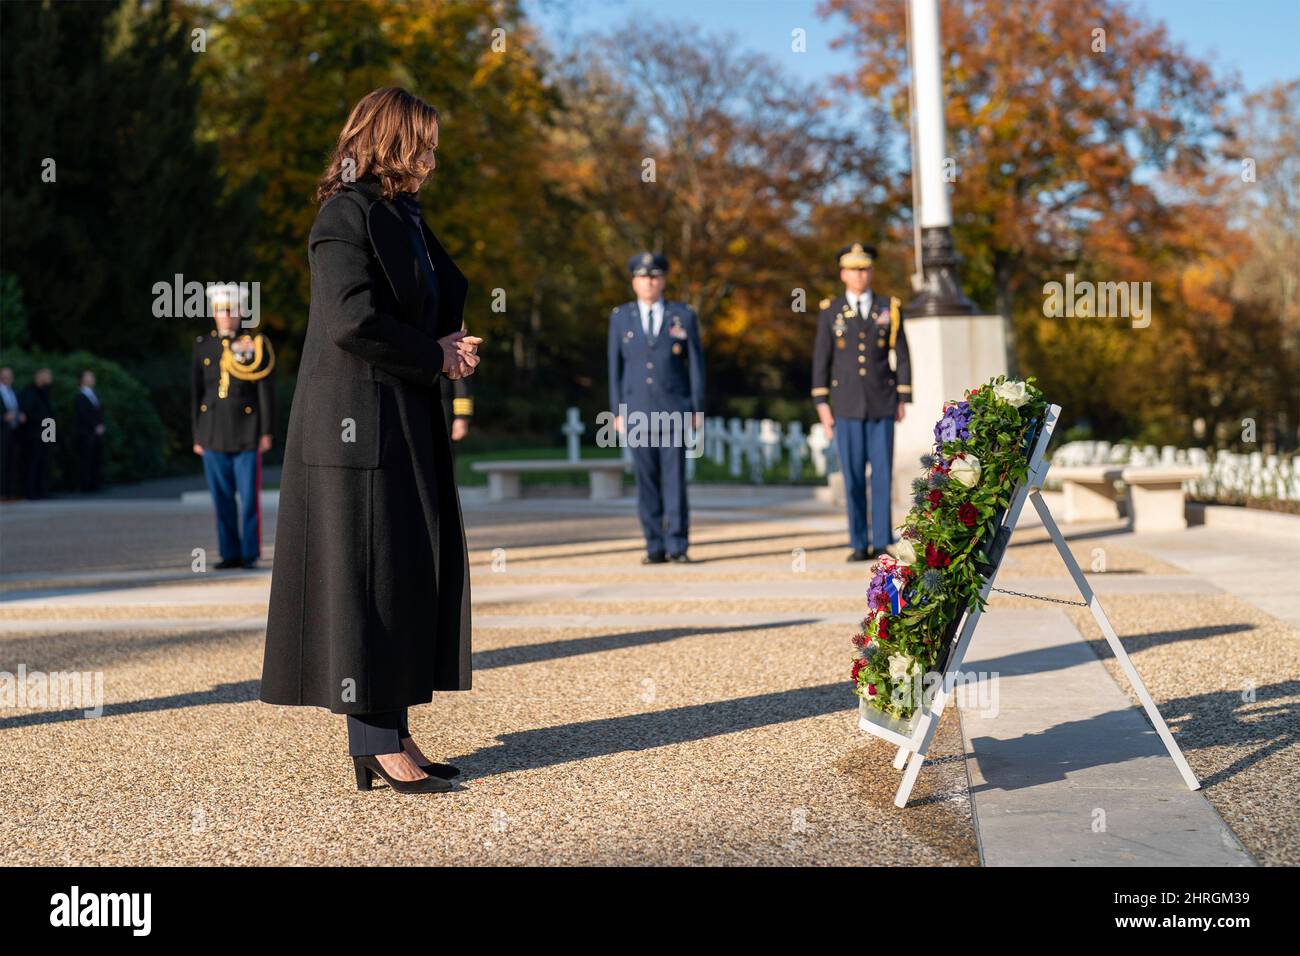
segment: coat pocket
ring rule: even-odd
[[[309,392],[301,397],[305,402],[302,438],[302,460],[305,465],[314,466],[374,469],[380,465],[380,428],[381,424],[379,383],[372,380],[313,376]]]

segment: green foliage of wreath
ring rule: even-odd
[[[853,641],[857,650],[852,673],[856,692],[873,708],[897,719],[909,719],[919,704],[929,674],[930,683],[953,638],[955,625],[966,609],[982,605],[981,591],[990,561],[986,551],[1018,484],[1026,478],[1032,441],[1048,406],[1032,377],[1021,383],[999,376],[945,406],[945,416],[936,427],[934,453],[922,457],[923,476],[913,482],[914,505],[903,523],[897,559],[886,555],[877,560],[868,594],[868,613]],[[895,604],[889,592],[889,578],[903,600]]]

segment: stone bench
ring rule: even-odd
[[[489,499],[495,501],[521,497],[521,476],[525,473],[548,473],[585,472],[589,475],[590,500],[618,499],[622,493],[622,475],[632,466],[620,458],[571,461],[563,459],[548,460],[486,461],[472,463],[471,468],[474,472],[487,474]]]
[[[1171,465],[1157,466],[1130,466],[1123,469],[1121,476],[1128,490],[1128,504],[1134,532],[1160,532],[1186,529],[1184,482],[1205,478],[1205,468]]]
[[[1119,465],[1081,465],[1049,468],[1048,477],[1061,483],[1063,491],[1064,512],[1060,519],[1065,523],[1111,521],[1118,517],[1118,505],[1120,494],[1114,485],[1121,477],[1124,468]]]
[[[1082,465],[1054,467],[1049,470],[1048,477],[1061,483],[1064,499],[1062,520],[1066,523],[1112,521],[1119,517],[1119,503],[1122,496],[1115,483],[1123,481],[1126,491],[1128,512],[1135,532],[1159,532],[1184,529],[1186,525],[1184,483],[1205,477],[1205,468],[1190,466],[1160,466]]]

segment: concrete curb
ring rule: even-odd
[[[1292,539],[1300,539],[1300,515],[1227,505],[1214,505],[1190,502],[1186,506],[1186,513],[1189,526],[1204,526],[1254,534],[1287,536]]]

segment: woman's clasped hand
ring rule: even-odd
[[[450,380],[462,379],[472,375],[480,360],[476,347],[482,343],[482,338],[468,335],[463,329],[438,340],[444,353],[443,372]]]

